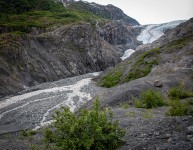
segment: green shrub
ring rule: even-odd
[[[125,79],[125,82],[129,82],[129,81],[144,77],[148,75],[151,71],[153,67],[153,66],[158,64],[157,55],[159,52],[159,48],[155,48],[155,49],[150,50],[144,53],[137,58],[136,62],[132,65],[130,70]]]
[[[193,98],[191,99],[189,99],[188,102],[189,105],[193,105]]]
[[[120,82],[122,75],[122,71],[120,71],[116,70],[112,72],[103,77],[102,81],[101,86],[109,88],[114,86],[118,85],[119,81]]]
[[[193,92],[186,90],[184,86],[180,85],[175,87],[174,87],[169,90],[168,95],[170,98],[179,99],[188,98],[189,97],[193,97]]]
[[[192,106],[191,106],[186,102],[180,102],[180,100],[178,99],[174,99],[170,101],[169,106],[170,104],[170,108],[166,113],[166,115],[171,116],[182,116],[193,115],[193,111]]]
[[[83,110],[81,111],[79,116],[77,116],[71,112],[70,112],[68,108],[63,108],[63,111],[57,111],[53,118],[57,121],[54,124],[54,126],[57,129],[51,130],[50,129],[46,131],[45,138],[46,143],[54,144],[57,147],[61,149],[70,150],[114,150],[118,148],[124,144],[124,141],[120,139],[124,136],[125,132],[125,131],[120,128],[118,122],[119,121],[113,121],[112,119],[113,115],[112,112],[107,112],[100,110],[99,102],[100,101],[96,100],[92,109],[88,111],[87,110]]]
[[[37,132],[33,130],[22,130],[20,134],[22,137],[29,137],[34,135],[38,133]]]
[[[149,91],[145,91],[141,93],[139,99],[134,101],[135,107],[142,108],[152,108],[159,107],[164,105],[164,99],[163,95],[159,92],[151,91],[153,90],[147,90]]]

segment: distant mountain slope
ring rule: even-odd
[[[129,58],[118,64],[115,68],[105,72],[98,81],[98,84],[102,86],[109,87],[116,86],[124,83],[128,83],[128,85],[133,82],[139,80],[145,80],[149,77],[153,79],[158,75],[159,80],[163,80],[164,83],[166,77],[170,78],[171,74],[177,78],[184,80],[183,83],[189,84],[185,78],[190,79],[193,67],[193,45],[192,41],[193,37],[193,18],[188,21],[179,25],[179,26],[166,32],[165,36],[164,36],[150,44],[139,46],[134,54]],[[182,77],[181,73],[186,71],[190,73],[188,73]],[[189,82],[192,81],[193,82],[192,78]],[[171,83],[174,84],[179,84],[177,83]],[[167,78],[167,82],[169,82]]]
[[[95,14],[107,19],[115,20],[119,20],[131,25],[139,25],[139,22],[138,22],[134,19],[128,16],[120,9],[114,6],[109,4],[110,5],[105,6],[94,3],[90,3],[83,1],[78,1],[76,2],[70,3],[70,6],[69,4],[68,8],[73,9],[93,12]]]

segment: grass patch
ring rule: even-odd
[[[130,117],[135,118],[137,116],[135,112],[134,111],[130,111],[125,113],[125,117]]]
[[[124,109],[127,109],[131,106],[127,103],[122,103],[121,102],[120,107]]]
[[[99,83],[100,85],[101,86],[109,88],[114,86],[118,85],[121,79],[123,72],[117,69],[115,69],[115,70],[111,72],[103,77],[101,83]]]
[[[171,50],[180,49],[184,47],[187,43],[187,39],[189,38],[183,38],[185,37],[181,38],[177,40],[173,41],[166,46],[167,50]]]
[[[175,99],[181,99],[186,98],[193,97],[193,92],[189,91],[190,90],[185,89],[185,87],[181,85],[174,87],[169,90],[168,95],[170,98]]]
[[[172,101],[171,99],[169,103],[170,107],[169,109],[166,113],[166,115],[171,116],[182,116],[193,115],[193,107],[187,102],[182,102],[178,99],[172,99]]]
[[[158,64],[157,55],[158,53],[159,55],[159,48],[154,48],[156,49],[153,49],[144,53],[138,57],[134,64],[132,65],[130,70],[125,79],[125,82],[129,82],[129,81],[137,79],[148,75],[151,71],[153,66]]]
[[[151,90],[147,90],[147,91],[142,92],[140,95],[139,99],[135,100],[134,103],[135,107],[140,108],[154,108],[162,106],[166,103],[164,103],[164,98],[162,94],[160,92],[156,92]]]

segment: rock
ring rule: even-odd
[[[154,135],[159,136],[161,134],[158,132],[154,132]]]
[[[187,127],[188,130],[192,132],[193,132],[193,126],[191,126]]]
[[[172,140],[172,138],[169,138],[167,141],[169,144]]]
[[[171,137],[171,134],[166,134],[166,136],[167,138]]]
[[[187,135],[187,139],[191,141],[193,141],[193,135]]]
[[[141,30],[140,31],[140,27],[131,27],[133,26],[128,27],[128,25],[123,23],[119,21],[110,21],[106,22],[102,21],[98,21],[97,27],[97,31],[100,36],[109,43],[113,45],[116,51],[119,56],[122,56],[125,50],[128,49],[135,49],[138,45],[142,44],[136,38],[139,34]]]
[[[163,85],[163,83],[159,80],[155,80],[154,82],[154,86],[157,87],[162,87]]]

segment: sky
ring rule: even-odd
[[[193,0],[85,0],[85,1],[98,3],[103,5],[112,4],[122,9],[124,13],[133,18],[137,20],[140,24],[144,25],[145,24],[156,24],[168,22],[176,20],[185,20],[189,19],[193,17]]]

